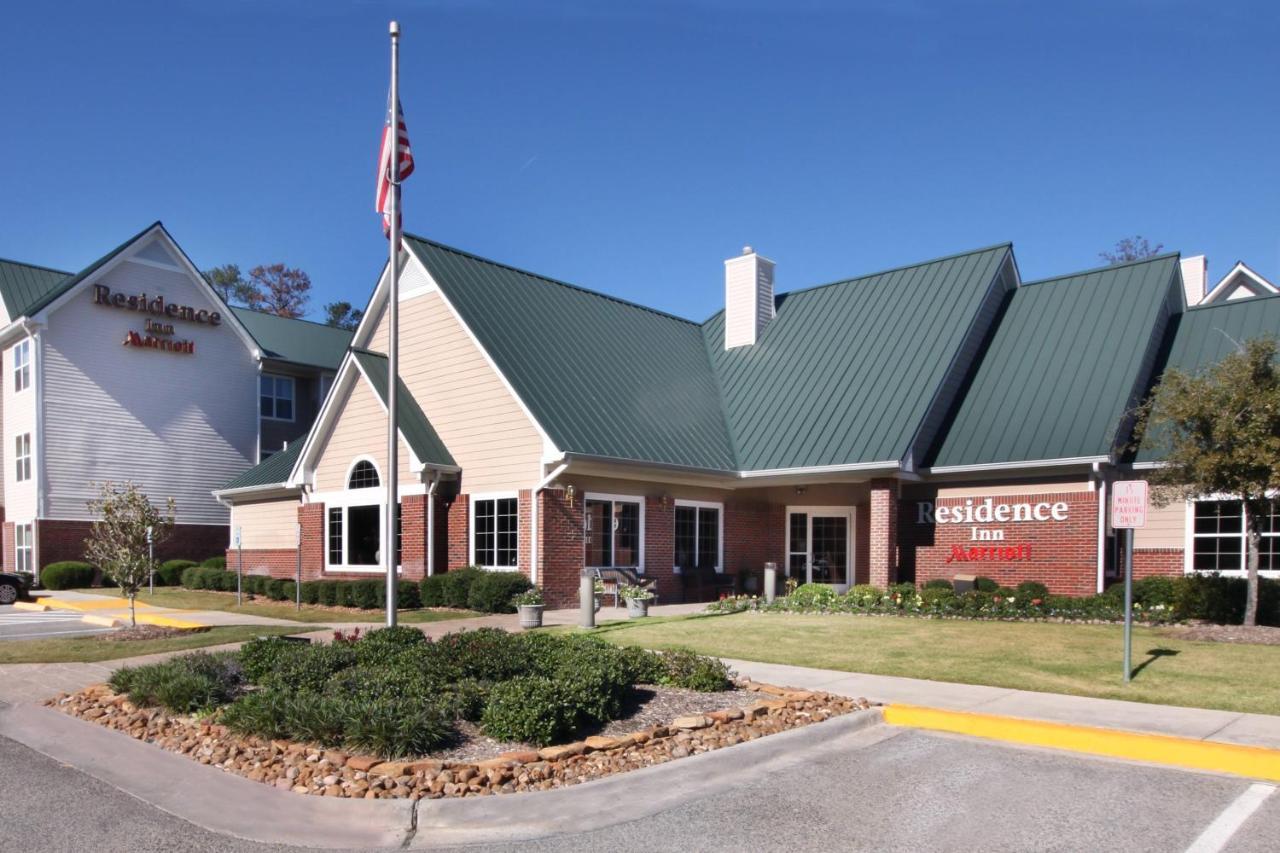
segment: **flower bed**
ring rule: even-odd
[[[851,699],[818,692],[792,690],[745,682],[740,686],[761,695],[748,705],[680,716],[663,725],[650,726],[634,732],[595,736],[538,749],[519,749],[480,761],[449,761],[429,757],[394,761],[305,743],[236,734],[213,717],[199,718],[141,706],[103,684],[48,701],[51,707],[255,781],[303,794],[366,799],[467,797],[557,788],[729,746],[871,707],[865,699]]]

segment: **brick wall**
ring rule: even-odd
[[[726,503],[724,511],[724,571],[727,576],[736,578],[740,573],[749,573],[757,577],[756,593],[763,591],[763,567],[765,562],[776,562],[781,574],[785,565],[785,506],[760,503],[734,502]]]
[[[883,587],[896,582],[898,574],[898,482],[893,479],[871,479],[870,484],[870,499],[868,525],[868,582]]]
[[[870,503],[865,503],[855,506],[854,583],[861,584],[866,584],[870,583],[869,563],[870,559]]]
[[[1182,576],[1184,572],[1184,550],[1179,548],[1134,549],[1134,578],[1139,579],[1145,577],[1158,575],[1169,576]]]
[[[549,608],[577,607],[579,582],[584,563],[584,529],[583,500],[577,496],[570,506],[562,489],[545,489],[540,494],[539,523],[541,538],[539,549],[541,566],[539,580]]]
[[[401,499],[401,579],[419,580],[424,577],[426,569],[426,495],[405,495]]]
[[[469,516],[469,495],[459,494],[449,503],[446,515],[446,552],[447,556],[445,568],[449,570],[465,567],[469,562],[469,542],[468,538]]]
[[[674,502],[669,500],[664,504],[662,498],[650,496],[645,498],[644,577],[657,581],[658,603],[674,603],[680,601],[680,578],[673,572],[674,558]]]
[[[517,551],[517,562],[520,572],[530,578],[532,567],[532,490],[518,490],[517,524],[518,528]]]
[[[1045,583],[1054,594],[1086,595],[1096,592],[1097,566],[1097,493],[1090,491],[994,496],[992,506],[1066,502],[1068,518],[1064,521],[985,523],[975,524],[980,530],[1004,530],[1004,541],[973,541],[970,524],[936,524],[918,523],[918,500],[903,500],[898,506],[903,573],[921,583],[936,578],[952,579],[957,573],[987,576],[1008,587],[1028,579]],[[963,507],[968,499],[977,506],[986,499],[957,497],[934,500],[937,507]],[[971,560],[956,559],[958,547]]]
[[[156,560],[187,559],[199,561],[224,553],[229,537],[229,528],[224,525],[198,525],[180,524],[175,526],[169,538],[155,546]],[[56,562],[71,560],[80,561],[84,559],[84,544],[91,531],[92,521],[36,520],[35,533],[38,548],[37,557],[41,567]],[[6,558],[11,556],[13,547],[11,524],[5,524]]]

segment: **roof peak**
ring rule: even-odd
[[[1022,283],[1022,287],[1048,284],[1082,276],[1150,263],[1158,262],[1180,257],[1180,252],[1174,251],[1119,263],[1102,265],[1078,271]]]

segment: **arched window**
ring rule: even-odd
[[[353,468],[350,474],[348,484],[348,489],[356,489],[378,487],[380,482],[377,470],[371,461],[361,459]]]

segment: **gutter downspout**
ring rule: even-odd
[[[1100,595],[1103,591],[1105,583],[1105,554],[1106,532],[1107,494],[1108,493],[1106,477],[1099,462],[1093,462],[1092,466],[1093,472],[1098,478],[1097,488],[1098,492],[1097,560],[1096,592]]]
[[[531,524],[532,540],[530,546],[531,561],[530,574],[530,581],[536,586],[538,582],[538,549],[539,535],[538,494],[569,469],[570,461],[565,461],[542,479],[533,489],[531,493]]]
[[[427,509],[426,522],[427,527],[426,536],[426,575],[429,577],[434,575],[434,562],[435,520],[434,497],[439,481],[439,474],[434,474],[429,482],[426,492]]]

